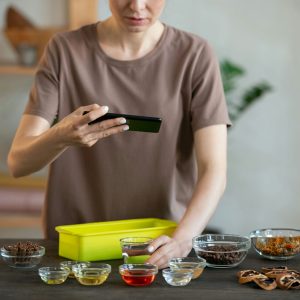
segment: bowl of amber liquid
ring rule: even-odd
[[[41,267],[43,268],[39,268],[38,273],[44,283],[51,285],[55,285],[64,283],[68,277],[69,273],[69,271],[64,268],[60,267]]]
[[[119,267],[119,272],[122,278],[125,283],[131,286],[147,286],[151,284],[154,280],[158,272],[158,268],[156,265],[145,263],[147,264],[124,264],[120,266]]]
[[[111,271],[111,267],[109,264],[101,263],[81,263],[73,265],[72,269],[75,276],[75,277],[80,284],[89,286],[100,285],[104,283],[107,279]]]
[[[194,257],[181,257],[179,258],[173,258],[169,261],[169,265],[170,269],[174,270],[183,269],[189,269],[193,271],[193,274],[192,279],[195,279],[200,277],[203,272],[203,271],[206,266],[206,260],[202,258]]]

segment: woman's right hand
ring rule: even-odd
[[[84,106],[80,107],[60,121],[53,128],[56,132],[58,137],[62,138],[61,142],[65,144],[65,146],[80,146],[89,147],[93,146],[96,142],[103,138],[119,133],[123,132],[129,129],[128,125],[125,125],[126,121],[124,118],[117,118],[103,121],[89,125],[90,122],[104,115],[108,112],[108,106],[100,106],[96,104],[92,105]],[[84,112],[89,112],[85,114]]]
[[[11,175],[15,177],[25,176],[33,173],[48,165],[61,155],[69,146],[78,146],[91,147],[99,140],[108,136],[122,132],[129,129],[124,118],[118,118],[104,121],[90,125],[88,123],[107,113],[108,109],[107,107],[94,104],[93,105],[83,106],[77,109],[50,128],[49,122],[45,119],[39,116],[31,115],[23,115],[8,156],[8,165]],[[82,114],[87,110],[88,114]]]

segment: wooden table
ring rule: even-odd
[[[118,272],[118,266],[122,264],[122,260],[107,261],[112,267],[112,272],[107,280],[103,285],[97,286],[82,286],[74,279],[68,278],[66,282],[60,285],[47,285],[42,282],[38,274],[38,267],[44,266],[53,266],[66,259],[58,256],[58,241],[36,240],[41,245],[45,246],[47,252],[40,265],[34,269],[26,270],[15,269],[8,266],[1,260],[0,265],[0,299],[3,300],[11,299],[50,300],[66,299],[70,300],[101,299],[114,299],[118,300],[129,299],[133,300],[138,299],[142,300],[153,299],[160,300],[179,299],[186,300],[195,299],[216,300],[220,299],[233,300],[243,300],[278,299],[282,300],[293,299],[300,299],[300,290],[282,290],[278,289],[271,291],[266,291],[247,284],[242,285],[237,282],[236,274],[239,270],[246,269],[254,269],[259,271],[264,266],[286,265],[290,268],[300,270],[300,257],[284,262],[277,262],[268,260],[261,258],[254,252],[250,252],[242,264],[236,268],[228,269],[220,269],[206,268],[201,277],[193,281],[188,285],[184,287],[173,287],[168,285],[164,280],[160,271],[153,284],[147,287],[131,287],[126,285],[122,280]],[[18,240],[13,240],[1,239],[0,246],[16,243]]]

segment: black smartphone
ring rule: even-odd
[[[162,118],[145,116],[131,115],[126,114],[110,113],[106,113],[106,114],[90,122],[89,121],[89,125],[100,122],[105,120],[122,117],[126,119],[126,123],[129,127],[129,131],[133,131],[150,132],[156,133],[159,132],[162,120],[160,119]],[[85,114],[89,112],[87,112],[82,113]]]

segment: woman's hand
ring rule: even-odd
[[[192,249],[191,241],[181,241],[171,237],[163,235],[153,240],[148,249],[149,252],[153,253],[147,261],[149,263],[157,265],[159,269],[167,268],[170,259],[176,257],[186,257]]]
[[[94,104],[93,105],[83,106],[73,112],[51,127],[49,121],[39,116],[25,114],[23,115],[8,156],[8,163],[11,174],[15,177],[25,176],[35,172],[48,165],[56,159],[70,146],[79,146],[90,147],[94,145],[99,139],[128,130],[128,125],[123,124],[127,121],[123,118],[119,118],[103,121],[95,124],[89,125],[90,122],[102,116],[108,111],[107,107]],[[83,115],[86,110],[87,114]]]
[[[58,137],[60,137],[62,142],[67,146],[81,146],[90,147],[94,145],[97,141],[101,139],[109,136],[115,134],[128,130],[128,125],[124,125],[127,121],[123,118],[118,118],[107,120],[97,123],[90,125],[88,123],[106,114],[108,110],[108,106],[100,106],[96,104],[87,106],[83,106],[74,111],[74,112],[67,116],[54,126]],[[87,110],[89,112],[83,115]]]

